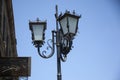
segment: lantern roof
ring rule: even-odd
[[[69,16],[70,17],[79,18],[77,19],[81,18],[81,15],[79,15],[75,14],[75,12],[74,10],[72,15],[70,12],[71,11],[66,11],[62,16],[62,12],[59,16],[58,19],[58,21],[64,18],[65,17]]]
[[[44,29],[48,28],[46,26],[46,21],[41,21],[33,22],[29,21],[29,26],[30,24],[29,29],[32,30],[32,25],[39,25],[44,24],[45,26],[44,25],[45,28]]]

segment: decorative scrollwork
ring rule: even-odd
[[[62,44],[61,47],[61,52],[64,53],[62,54],[66,56],[70,51],[72,46],[72,40],[71,40],[68,38],[63,38],[61,44]]]
[[[63,62],[66,62],[67,58],[67,55],[61,54],[60,53],[60,57]]]
[[[47,50],[50,48],[51,49],[51,53],[47,55],[47,52],[46,50],[42,51],[42,52],[41,54],[40,47],[38,47],[38,54],[43,58],[49,58],[53,56],[54,52],[54,40],[50,39],[47,41],[48,48],[47,46]],[[51,47],[50,43],[51,41],[52,45]]]

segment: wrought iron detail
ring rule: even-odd
[[[61,41],[61,51],[63,55],[67,56],[67,55],[70,51],[72,47],[72,40],[68,38],[64,37],[66,38],[63,37]]]
[[[67,58],[67,55],[60,54],[60,57],[63,62],[66,62]]]
[[[47,45],[48,45],[46,49],[48,50],[51,49],[51,53],[47,55],[47,51],[45,50],[41,51],[43,52],[41,54],[40,47],[39,45],[38,50],[38,54],[43,58],[49,58],[53,56],[54,52],[54,40],[50,39],[47,41]],[[51,47],[50,43],[51,41],[52,45]]]

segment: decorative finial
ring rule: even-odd
[[[62,11],[59,16],[60,18],[62,15]]]
[[[38,17],[37,17],[36,21],[39,22],[40,21]]]
[[[70,11],[66,10],[66,13],[70,13]]]
[[[75,10],[73,10],[73,14],[75,14]]]

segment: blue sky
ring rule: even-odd
[[[31,56],[32,58],[31,71],[31,75],[28,80],[56,80],[56,74],[57,76],[56,69],[56,52],[53,57],[49,59],[44,59],[40,57],[37,53],[37,49],[32,45],[31,34],[30,30],[29,29],[29,20],[35,21],[38,16],[40,20],[47,20],[46,41],[50,38],[51,38],[51,30],[55,30],[55,16],[54,18],[55,10],[55,6],[57,3],[59,12],[65,12],[66,9],[70,11],[71,11],[75,10],[77,14],[81,14],[83,16],[82,17],[79,21],[79,29],[77,35],[74,40],[73,45],[74,47],[70,53],[69,53],[67,61],[64,63],[62,63],[62,80],[120,80],[120,14],[120,1],[118,0],[13,0],[13,4],[14,16],[16,33],[17,43],[17,51],[19,56]]]

